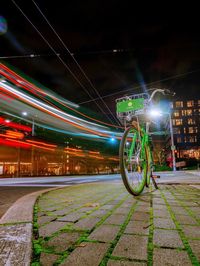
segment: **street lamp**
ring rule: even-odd
[[[31,155],[31,176],[33,176],[34,170],[34,148],[32,144]],[[32,122],[32,138],[35,134],[35,125],[34,116],[31,116]],[[25,111],[23,111],[22,114],[24,116],[28,116],[28,113]]]
[[[157,109],[153,109],[151,110],[150,111],[150,115],[156,117],[161,117],[163,115],[167,115],[169,120],[170,135],[171,141],[171,145],[172,159],[172,163],[173,171],[176,171],[176,166],[175,153],[174,138],[172,122],[171,113],[169,112],[163,112]]]

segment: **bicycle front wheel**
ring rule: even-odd
[[[143,136],[140,133],[134,126],[130,126],[132,127],[127,128],[122,138],[120,145],[119,155],[120,159],[120,169],[123,182],[126,188],[130,194],[135,195],[139,195],[143,190],[146,183],[148,162],[147,164],[147,150],[144,141],[142,141]]]

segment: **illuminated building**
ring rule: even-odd
[[[175,150],[177,158],[193,158],[200,159],[200,100],[196,99],[191,100],[177,100],[173,102],[172,117],[173,126],[174,134]]]

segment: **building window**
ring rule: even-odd
[[[193,107],[194,105],[194,101],[193,100],[191,101],[187,101],[187,107]]]
[[[196,123],[195,122],[194,119],[190,118],[188,118],[188,125],[192,125]]]
[[[184,137],[184,141],[186,144],[187,140],[187,137],[185,135]]]
[[[181,143],[182,141],[181,142],[181,137],[177,137],[177,143]]]
[[[175,126],[179,125],[182,125],[182,119],[173,119],[173,125],[177,125]]]
[[[179,117],[179,111],[175,111],[174,113],[174,117]]]
[[[175,105],[177,108],[182,107],[183,107],[183,101],[176,101]]]
[[[189,127],[189,131],[187,132],[192,133],[198,133],[198,128],[196,127]]]
[[[192,109],[187,109],[189,110],[182,110],[182,116],[188,116],[192,115]]]
[[[189,127],[188,133],[189,132],[190,133],[194,133],[194,131],[193,127]]]
[[[200,107],[200,100],[198,100],[198,104]]]
[[[173,128],[174,134],[181,134],[181,131],[179,127],[175,127]]]
[[[185,126],[183,129],[184,134],[186,134],[187,133],[186,128]]]
[[[188,139],[188,141],[192,143],[197,142],[197,136],[189,136]]]

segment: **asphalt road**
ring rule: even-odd
[[[0,219],[2,216],[15,201],[19,198],[25,195],[39,190],[43,190],[45,188],[39,187],[33,187],[35,186],[29,187],[17,187],[11,186],[9,187],[5,186],[1,187],[0,185]]]

